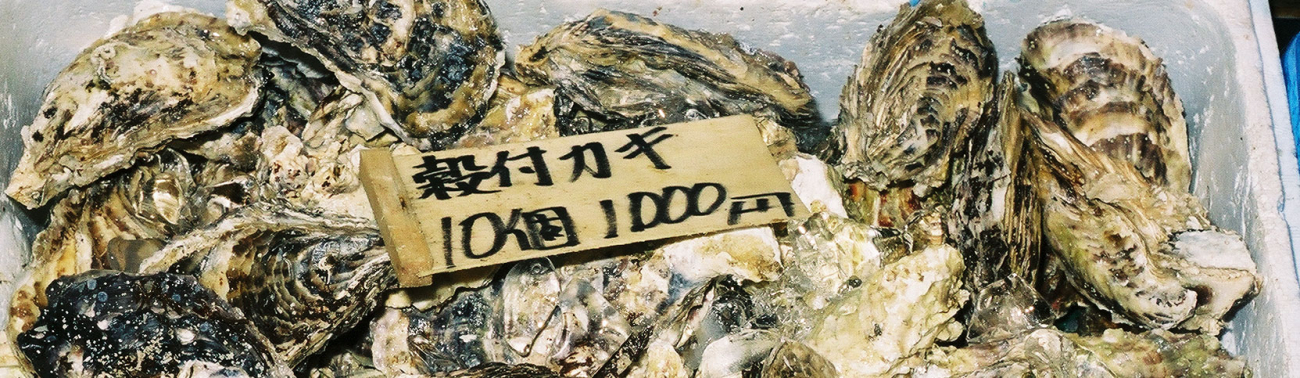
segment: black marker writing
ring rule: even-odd
[[[613,201],[607,199],[599,201],[599,203],[605,216],[607,224],[607,230],[605,238],[609,239],[618,237],[618,230],[617,217]]]
[[[607,178],[611,177],[610,166],[608,158],[603,145],[597,142],[593,142],[580,145],[572,146],[571,151],[558,159],[563,160],[573,160],[573,167],[570,182],[576,181],[584,172],[591,174],[595,178]],[[589,167],[587,159],[588,153],[590,153],[594,167]]]
[[[720,184],[714,183],[699,183],[689,188],[681,186],[671,186],[663,188],[660,193],[642,192],[635,192],[628,195],[632,232],[639,232],[663,224],[673,224],[680,223],[693,216],[702,216],[710,214],[719,208],[726,199],[726,188]],[[682,209],[680,214],[674,215],[671,207],[674,197],[680,194],[686,198],[686,205]],[[710,188],[714,190],[716,195],[706,207],[701,207],[701,196]],[[647,222],[644,212],[648,201],[649,206],[653,209],[652,215]]]
[[[656,136],[650,140],[646,138],[653,136],[666,130],[666,127],[653,127],[644,133],[636,134],[628,134],[629,142],[616,150],[616,152],[627,153],[624,157],[626,159],[632,159],[642,155],[646,156],[652,163],[655,168],[662,170],[670,169],[671,167],[663,161],[662,157],[653,149],[654,145],[662,142],[676,135],[673,134],[665,134]]]
[[[771,209],[770,199],[775,198],[779,201],[786,216],[794,216],[794,205],[790,193],[782,192],[772,192],[759,194],[735,197],[731,204],[728,216],[728,225],[734,225],[739,223],[741,215],[748,213],[760,213],[765,212]],[[746,207],[745,204],[750,201],[744,200],[753,200],[754,207]]]
[[[498,214],[491,212],[478,213],[459,222],[461,229],[461,246],[466,257],[473,259],[481,259],[490,257],[503,249],[512,235],[520,250],[545,250],[578,245],[579,241],[576,231],[576,227],[566,208],[562,207],[550,207],[527,212],[517,209],[512,209],[507,220],[503,220]],[[475,226],[484,221],[491,227],[491,246],[484,251],[476,252],[473,245]],[[450,240],[450,231],[445,229],[445,236]]]

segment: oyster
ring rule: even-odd
[[[458,291],[451,301],[437,308],[424,312],[411,308],[395,309],[386,307],[381,317],[373,322],[370,329],[374,339],[371,350],[376,368],[389,376],[408,375],[429,375],[466,369],[490,362],[502,361],[500,340],[493,335],[492,330],[494,319],[500,313],[492,303],[495,293],[491,287],[476,290]]]
[[[947,185],[952,156],[979,122],[986,103],[992,100],[997,61],[992,45],[986,34],[982,17],[967,7],[964,0],[926,0],[913,7],[904,5],[892,23],[875,34],[866,48],[861,62],[841,94],[841,113],[834,135],[839,155],[837,165],[847,179],[860,181],[846,199],[857,203],[856,217],[875,225],[899,228],[910,222],[914,212],[931,209],[934,203],[945,202],[930,192]]]
[[[1016,339],[975,345],[958,349],[947,347],[933,349],[926,357],[927,365],[919,369],[918,374],[971,377],[1037,376],[1072,377],[1251,377],[1244,361],[1229,356],[1214,336],[1199,334],[1178,334],[1156,329],[1138,335],[1117,329],[1106,330],[1102,335],[1088,337],[1065,333],[1052,329],[1040,329]]]
[[[888,246],[885,242],[880,247],[876,243],[890,239],[884,233],[897,233],[897,230],[872,228],[862,223],[824,212],[818,212],[803,220],[790,221],[788,237],[781,242],[790,245],[781,252],[782,272],[775,281],[753,285],[756,303],[761,313],[770,315],[776,319],[776,329],[785,336],[797,339],[805,338],[827,308],[837,304],[844,293],[860,286],[863,280],[874,276],[887,261],[891,262],[909,253],[903,245]]]
[[[779,161],[780,166],[796,195],[810,209],[814,212],[825,211],[840,217],[847,217],[844,201],[840,194],[844,189],[843,179],[836,170],[817,158],[811,155],[799,153]]]
[[[555,87],[560,114],[559,127],[563,135],[672,123],[741,114],[761,115],[793,128],[802,145],[819,141],[822,130],[816,125],[818,117],[811,95],[794,64],[771,53],[744,47],[729,35],[687,30],[632,14],[600,9],[581,20],[565,23],[522,48],[515,64],[520,80],[531,85]]]
[[[1020,336],[1038,329],[1051,327],[1053,321],[1058,318],[1046,301],[1037,291],[1024,280],[1015,275],[1009,275],[1002,279],[986,285],[975,294],[967,323],[966,340],[971,343],[979,343],[1003,340]]]
[[[1173,91],[1161,60],[1139,39],[1102,25],[1080,20],[1061,20],[1042,25],[1027,35],[1022,47],[1020,76],[1030,85],[1030,92],[1047,106],[1054,108],[1061,126],[1083,144],[1093,150],[1132,165],[1146,182],[1177,192],[1188,192],[1191,182],[1191,170],[1186,125],[1181,101]]]
[[[192,278],[168,274],[139,276],[101,271],[90,272],[62,278],[49,287],[50,306],[31,330],[18,336],[19,346],[40,376],[166,376],[189,377],[232,376],[257,377],[291,377],[292,373],[273,351],[270,344],[237,309],[233,308],[210,290],[199,285]]]
[[[1218,334],[1224,316],[1242,300],[1254,295],[1260,282],[1240,235],[1213,227],[1199,201],[1188,193],[1182,166],[1186,164],[1186,134],[1180,119],[1161,116],[1180,108],[1171,92],[1158,91],[1168,80],[1140,41],[1103,26],[1076,20],[1062,20],[1043,25],[1026,38],[1020,75],[1027,86],[1017,101],[1038,161],[1035,192],[1043,208],[1043,231],[1050,246],[1056,251],[1071,283],[1094,303],[1142,326],[1156,328],[1178,327]],[[1102,104],[1075,105],[1074,98],[1091,94]],[[1214,242],[1177,242],[1176,237],[1186,234],[1194,240]],[[1071,89],[1057,89],[1056,83],[1072,83]]]
[[[810,347],[832,362],[841,374],[848,376],[877,376],[887,374],[906,374],[913,364],[911,360],[941,340],[953,340],[961,335],[963,326],[955,317],[970,296],[961,283],[964,267],[961,253],[952,247],[941,243],[944,237],[941,229],[931,229],[930,246],[882,267],[880,272],[863,280],[861,286],[824,312],[825,316],[805,340]]]
[[[166,271],[196,275],[201,283],[241,310],[271,342],[280,358],[293,366],[323,347],[327,340],[359,323],[378,303],[380,293],[396,283],[377,229],[369,221],[338,215],[318,216],[256,203],[243,208],[213,226],[176,239],[141,265],[144,272]]]
[[[776,279],[781,272],[780,251],[777,239],[772,228],[763,226],[720,232],[704,236],[682,238],[663,245],[655,252],[666,258],[673,274],[689,282],[702,283],[719,276],[730,275],[741,281],[768,281]]]
[[[1020,121],[1019,109],[1015,98],[1022,90],[1015,76],[1009,73],[1003,76],[995,102],[991,103],[981,123],[972,130],[970,137],[959,146],[953,160],[952,179],[954,197],[951,222],[948,228],[956,247],[966,254],[967,282],[969,288],[978,288],[1014,274],[1031,284],[1037,283],[1038,271],[1042,265],[1041,234],[1041,206],[1031,190],[1036,181],[1031,175],[1036,162],[1029,159],[1026,131]]]
[[[728,336],[712,343],[705,349],[702,364],[696,375],[701,378],[738,378],[755,374],[762,377],[815,378],[833,378],[839,376],[835,368],[831,363],[803,344],[794,341],[786,340],[771,332],[759,330],[745,330]]]
[[[253,67],[260,53],[258,42],[236,33],[221,20],[193,13],[161,13],[146,18],[87,48],[47,87],[44,101],[33,123],[23,129],[25,150],[6,190],[9,195],[29,208],[40,207],[70,188],[87,185],[114,172],[135,164],[137,157],[156,151],[168,141],[189,137],[225,126],[235,119],[249,113],[257,101],[261,80]]]
[[[404,0],[369,2],[359,5],[344,1],[315,2],[294,0],[236,0],[228,3],[227,15],[232,25],[240,31],[254,31],[275,40],[289,43],[316,57],[335,73],[340,83],[351,91],[362,95],[380,122],[408,143],[424,150],[445,148],[459,136],[485,105],[492,94],[504,59],[503,44],[486,4],[478,0]]]
[[[8,334],[14,336],[31,328],[44,307],[49,303],[45,295],[46,287],[57,278],[96,269],[109,269],[138,272],[141,261],[163,247],[172,237],[195,226],[189,202],[196,189],[190,165],[185,157],[170,149],[165,149],[145,160],[141,165],[81,189],[74,189],[53,207],[50,226],[40,233],[33,244],[32,260],[28,267],[28,275],[19,281],[10,304]]]
[[[555,91],[551,88],[529,86],[509,75],[502,74],[496,92],[490,103],[491,107],[484,113],[483,119],[456,142],[453,147],[462,148],[527,142],[560,136],[556,123],[555,104]]]

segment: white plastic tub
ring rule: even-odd
[[[1289,317],[1300,315],[1300,293],[1292,250],[1300,218],[1300,182],[1277,56],[1266,0],[1085,0],[1072,5],[1062,0],[972,0],[972,6],[983,13],[1004,69],[1011,69],[1023,35],[1043,21],[1066,15],[1090,18],[1144,39],[1157,54],[1164,57],[1174,86],[1186,106],[1195,170],[1194,193],[1205,201],[1216,224],[1242,233],[1251,248],[1266,284],[1258,297],[1238,313],[1223,338],[1227,349],[1244,356],[1261,377],[1300,376],[1300,339],[1300,330]],[[487,0],[510,46],[518,46],[565,20],[581,17],[598,7],[637,12],[679,26],[731,33],[751,46],[773,51],[798,64],[828,120],[835,117],[840,89],[876,27],[892,18],[902,0],[655,0],[624,1],[578,0]],[[5,186],[22,150],[19,129],[34,117],[44,86],[82,49],[106,31],[112,19],[132,12],[136,0],[48,0],[40,1],[0,0],[0,187]],[[11,283],[27,259],[30,240],[40,228],[20,206],[6,198],[0,198],[0,303],[0,317],[7,307]],[[225,13],[223,0],[184,0],[173,3],[219,15]]]

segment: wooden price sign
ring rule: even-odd
[[[431,285],[432,274],[577,251],[772,223],[808,214],[763,143],[754,118],[747,115],[679,124],[607,132],[517,144],[394,156],[386,150],[367,150],[362,152],[362,179],[402,287]]]

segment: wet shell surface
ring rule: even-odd
[[[563,24],[521,49],[515,67],[520,79],[529,84],[555,87],[561,114],[560,131],[565,135],[680,122],[741,114],[763,115],[794,129],[797,136],[812,142],[818,134],[816,108],[795,64],[769,52],[747,48],[728,35],[688,30],[637,15],[601,9],[583,19]]]
[[[198,284],[193,278],[169,274],[139,276],[105,271],[93,271],[61,278],[47,290],[52,305],[32,330],[19,335],[18,344],[40,376],[71,376],[292,377],[291,371],[273,352],[271,345],[241,313],[210,290]]]
[[[30,329],[49,302],[45,295],[47,287],[57,278],[96,269],[111,269],[137,273],[142,260],[165,245],[172,237],[196,226],[189,199],[197,190],[188,161],[181,154],[169,149],[164,149],[137,166],[82,189],[75,189],[53,207],[50,226],[40,233],[33,245],[31,268],[27,276],[19,280],[10,304],[8,330],[10,338]]]
[[[1061,20],[1042,25],[1025,39],[1021,60],[1022,93],[1017,100],[1037,162],[1034,190],[1043,208],[1043,233],[1048,244],[1060,256],[1066,278],[1096,305],[1119,314],[1127,321],[1151,328],[1179,327],[1218,334],[1224,316],[1241,300],[1254,295],[1259,283],[1244,242],[1238,234],[1213,227],[1202,204],[1187,191],[1186,132],[1177,98],[1169,92],[1160,61],[1152,56],[1139,39],[1083,20]],[[1175,248],[1168,241],[1191,231],[1202,232],[1214,243],[1184,243]],[[1060,83],[1074,83],[1073,90],[1062,90]]]
[[[835,135],[840,156],[838,165],[847,179],[861,180],[870,189],[880,191],[890,187],[913,187],[918,196],[924,197],[929,189],[944,186],[949,179],[949,158],[979,121],[985,104],[993,95],[997,61],[992,45],[985,32],[983,18],[960,0],[927,0],[914,7],[904,6],[892,22],[873,35],[862,56],[862,60],[844,88],[840,101],[841,112]]]
[[[135,165],[137,155],[151,153],[167,142],[223,127],[237,118],[248,114],[257,102],[261,80],[253,71],[261,50],[257,42],[234,31],[222,20],[194,13],[171,12],[150,16],[90,46],[59,74],[46,90],[43,102],[33,123],[23,130],[24,153],[5,192],[28,208],[40,207],[71,188],[87,185],[114,172]]]
[[[486,4],[478,0],[385,0],[357,5],[347,1],[237,0],[229,3],[227,12],[232,24],[241,31],[250,30],[290,44],[316,57],[335,74],[342,85],[363,96],[381,122],[408,143],[425,150],[445,148],[469,127],[468,122],[482,111],[492,94],[504,59],[503,44]]]
[[[47,375],[90,375],[380,377],[815,377],[898,375],[933,376],[1243,376],[1245,362],[1228,356],[1216,338],[1227,316],[1261,288],[1242,237],[1211,224],[1203,206],[1191,195],[1185,124],[1160,62],[1139,40],[1091,22],[1051,21],[1027,37],[1019,70],[995,86],[996,59],[981,17],[960,0],[924,0],[906,7],[873,37],[841,98],[842,117],[833,126],[822,121],[794,63],[721,34],[683,29],[639,15],[603,10],[566,22],[522,48],[512,66],[503,66],[502,41],[483,1],[383,0],[362,3],[294,0],[232,0],[227,13],[238,32],[206,33],[184,20],[210,20],[190,13],[162,13],[105,40],[135,49],[115,55],[92,48],[50,88],[54,116],[41,113],[26,134],[30,156],[102,133],[130,146],[93,145],[129,158],[75,182],[54,175],[49,186],[10,195],[50,205],[50,226],[37,237],[30,276],[18,282],[0,366]],[[730,115],[753,114],[766,147],[813,216],[776,224],[571,253],[437,275],[431,287],[397,289],[391,262],[359,179],[359,151],[368,147],[403,154],[452,147],[479,147]],[[147,61],[138,67],[190,67],[202,51],[214,51],[203,62],[248,61],[221,86],[246,80],[249,104],[215,99],[155,109],[172,123],[140,116],[154,140],[110,127],[52,138],[46,128],[88,120],[87,101],[145,102],[106,95],[131,81],[108,81],[93,64],[115,56]],[[185,33],[175,50],[138,36],[137,28],[162,19],[173,23],[153,33]]]
[[[383,248],[377,229],[366,220],[337,215],[314,215],[262,204],[243,208],[212,227],[178,238],[147,260],[141,270],[147,272],[169,272],[195,275],[198,281],[241,310],[270,341],[283,360],[294,365],[322,348],[327,340],[357,324],[377,305],[379,294],[395,284],[389,256]]]
[[[980,124],[976,126],[954,155],[952,174],[953,202],[948,230],[955,245],[966,256],[966,281],[969,287],[977,289],[1002,278],[1014,275],[1030,283],[1036,283],[1042,265],[1041,234],[1041,205],[1033,193],[1035,164],[1040,163],[1031,159],[1026,130],[1020,119],[1020,111],[1016,97],[1021,95],[1022,89],[1015,75],[1006,73],[998,87],[996,100],[991,103]]]
[[[1172,89],[1162,61],[1139,39],[1102,25],[1080,20],[1062,20],[1045,24],[1032,31],[1023,42],[1020,75],[1029,84],[1034,96],[1049,101],[1046,105],[1056,108],[1061,125],[1083,144],[1094,150],[1133,165],[1147,182],[1180,192],[1189,190],[1191,179],[1190,156],[1188,151],[1187,128],[1181,101]]]

